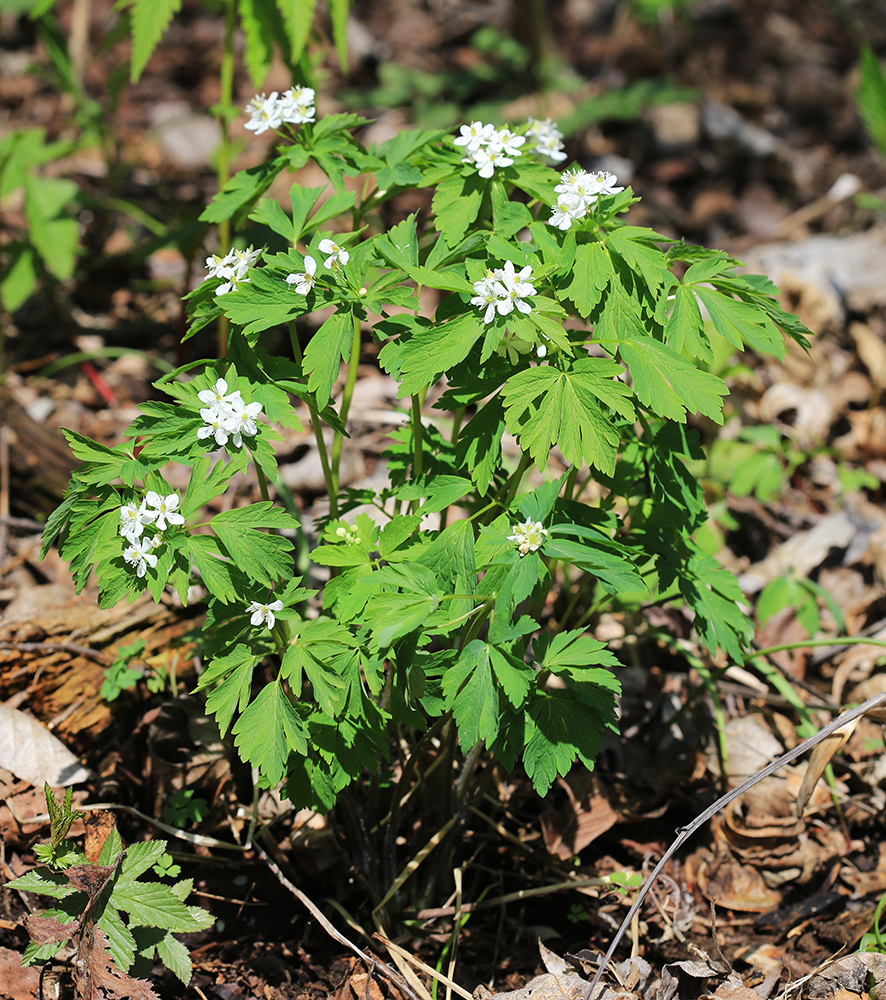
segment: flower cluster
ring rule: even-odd
[[[275,612],[282,610],[284,606],[282,600],[276,600],[266,604],[254,601],[250,603],[245,612],[251,615],[250,621],[252,626],[258,627],[264,624],[267,625],[268,629],[273,629],[275,624]]]
[[[555,162],[561,162],[566,158],[566,154],[563,150],[563,133],[559,131],[555,123],[549,118],[538,120],[530,116],[528,120],[529,126],[526,136],[530,141],[534,139],[536,143],[533,152]]]
[[[211,278],[219,278],[224,281],[216,288],[215,295],[222,295],[238,288],[239,284],[250,281],[248,274],[249,270],[254,266],[261,254],[261,250],[256,250],[251,246],[246,250],[231,249],[225,256],[213,255],[206,258],[205,265],[207,272],[204,280]]]
[[[524,300],[526,296],[535,295],[535,288],[527,279],[531,278],[532,272],[531,265],[524,266],[518,274],[512,261],[506,261],[504,268],[489,270],[484,278],[473,283],[475,295],[470,303],[484,310],[484,323],[490,323],[497,312],[501,317],[509,314],[516,308],[520,312],[526,314],[531,313],[531,305]]]
[[[226,379],[218,378],[213,389],[202,390],[198,394],[198,399],[207,406],[200,409],[200,415],[204,422],[204,426],[197,430],[197,438],[202,439],[214,437],[216,444],[221,447],[225,446],[230,438],[234,446],[238,448],[242,446],[244,436],[254,436],[258,430],[256,418],[262,411],[260,402],[244,403],[239,390],[228,393]]]
[[[250,115],[250,119],[244,127],[259,136],[269,129],[276,130],[283,124],[301,124],[315,121],[315,90],[308,87],[296,86],[286,91],[281,98],[275,90],[267,98],[264,93],[255,96],[247,105],[245,110]]]
[[[541,522],[533,522],[529,517],[524,523],[513,526],[513,533],[506,538],[516,544],[521,557],[540,548],[548,535],[548,531]]]
[[[496,129],[492,124],[486,124],[476,121],[460,127],[460,135],[454,139],[455,145],[464,147],[463,162],[477,166],[480,177],[491,178],[496,167],[505,167],[514,163],[514,157],[522,155],[521,147],[526,141],[526,137],[516,134],[507,128]]]
[[[311,255],[305,255],[304,259],[305,273],[292,273],[284,279],[289,286],[295,285],[295,292],[302,295],[306,295],[311,292],[316,281],[317,262]],[[320,241],[318,248],[321,253],[329,254],[324,263],[325,268],[335,271],[347,264],[349,260],[349,252],[329,238]]]
[[[137,577],[144,578],[148,566],[156,567],[158,559],[154,552],[163,543],[161,538],[157,533],[148,538],[144,531],[149,525],[162,531],[171,525],[180,525],[185,523],[184,517],[178,512],[179,498],[175,492],[164,497],[153,491],[148,491],[144,499],[139,502],[134,501],[124,505],[120,511],[120,533],[129,544],[123,554],[124,560],[136,569]]]
[[[561,183],[554,188],[559,197],[548,222],[561,230],[568,230],[574,221],[584,217],[600,196],[616,194],[624,190],[624,186],[616,187],[617,177],[608,171],[589,172],[579,169],[561,173]]]

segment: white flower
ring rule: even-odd
[[[494,281],[494,273],[488,270],[487,277],[472,284],[476,295],[470,300],[471,304],[485,309],[484,318],[484,324],[491,322],[495,314],[495,294],[493,289]]]
[[[287,284],[291,285],[295,284],[295,292],[302,295],[306,295],[313,289],[315,282],[315,277],[317,264],[313,257],[305,255],[304,259],[305,273],[301,274],[291,274],[286,277]]]
[[[522,524],[513,525],[513,534],[508,536],[508,540],[516,544],[521,557],[528,553],[537,551],[543,544],[548,532],[541,522],[534,522],[529,518]]]
[[[281,600],[276,600],[266,604],[254,601],[250,603],[246,610],[247,615],[251,613],[251,624],[256,627],[266,624],[269,629],[273,629],[275,622],[275,616],[274,612],[280,612],[283,608],[283,604]]]
[[[315,110],[314,106],[315,92],[312,88],[296,85],[285,92],[279,102],[281,119],[283,123],[296,124],[306,123],[315,121]]]
[[[621,192],[625,188],[616,186],[617,179],[614,174],[604,171],[591,173],[577,168],[561,173],[561,182],[554,189],[559,196],[557,203],[553,209],[549,224],[556,226],[562,230],[568,229],[576,219],[582,218],[597,201],[600,195],[611,195]]]
[[[561,162],[566,158],[566,154],[563,150],[563,135],[549,117],[542,121],[529,116],[528,120],[529,126],[527,133],[527,138],[536,142],[534,153],[547,158],[555,162]]]
[[[249,265],[243,260],[237,260],[231,265],[221,268],[218,276],[226,280],[216,288],[215,293],[218,296],[226,294],[231,291],[236,291],[241,283],[248,283],[252,280],[248,277]]]
[[[498,268],[493,271],[487,270],[486,276],[473,284],[475,296],[470,299],[470,303],[484,310],[484,323],[490,323],[497,311],[499,315],[506,316],[516,308],[525,315],[532,311],[530,304],[524,301],[525,297],[535,294],[534,286],[526,280],[531,277],[532,269],[528,264],[517,275],[514,265],[511,261],[506,261],[504,268]]]
[[[235,401],[242,402],[239,390],[227,394],[228,386],[225,378],[218,378],[213,388],[200,391],[197,398],[216,413],[222,413],[229,409]]]
[[[555,207],[553,208],[549,223],[564,231],[571,227],[572,222],[585,216],[587,212],[587,208],[579,195],[565,193],[560,195]]]
[[[325,268],[332,269],[339,265],[343,266],[347,264],[349,259],[349,254],[347,250],[337,244],[331,239],[328,238],[320,241],[318,248],[321,253],[332,255],[325,260]]]
[[[476,120],[469,125],[461,125],[460,130],[460,135],[454,139],[454,144],[458,146],[465,146],[465,153],[471,153],[489,142],[495,133],[494,125],[490,124],[484,124]]]
[[[156,527],[163,531],[168,525],[180,525],[185,523],[184,517],[177,512],[179,505],[179,497],[175,492],[164,497],[153,491],[149,491],[146,495],[146,503],[156,511]]]
[[[598,171],[593,177],[594,181],[597,186],[597,194],[613,195],[624,191],[624,186],[616,187],[617,177],[609,171]]]
[[[204,439],[213,436],[218,446],[222,447],[227,443],[229,436],[234,430],[230,415],[224,416],[212,407],[200,409],[200,415],[205,425],[197,430],[197,439]]]
[[[246,123],[245,128],[254,132],[257,136],[262,134],[269,129],[277,129],[282,123],[282,106],[278,98],[278,92],[274,91],[269,97],[265,97],[264,93],[255,96],[247,105],[245,110],[250,114],[250,120]]]
[[[257,424],[255,419],[262,411],[262,403],[256,402],[246,404],[240,399],[233,407],[229,418],[233,444],[237,447],[242,447],[242,435],[253,436],[257,433]]]
[[[520,273],[515,275],[515,268],[513,262],[507,261],[503,269],[498,271],[496,275],[497,279],[493,286],[493,290],[496,296],[496,309],[500,315],[507,315],[516,307],[520,312],[527,314],[531,312],[531,305],[522,300],[527,296],[535,294],[534,286],[526,280],[532,273],[532,268],[528,265],[521,269]]]
[[[226,255],[222,256],[215,254],[206,258],[205,265],[207,272],[206,279],[223,277],[222,272],[234,264],[236,259],[233,252],[229,251]]]
[[[492,177],[496,168],[509,166],[514,162],[513,158],[522,154],[521,146],[526,142],[526,137],[516,134],[507,128],[496,130],[493,125],[476,121],[460,127],[460,135],[453,140],[455,145],[464,147],[465,153],[462,162],[476,166],[480,176],[487,179]]]
[[[158,545],[160,540],[156,536],[150,539],[146,537],[130,540],[130,546],[124,550],[123,557],[125,561],[136,568],[137,577],[141,578],[145,576],[148,564],[154,569],[158,561],[157,555],[152,554],[152,550]]]
[[[514,157],[522,154],[521,146],[526,143],[526,137],[515,133],[505,127],[497,131],[490,142],[488,148],[491,150],[502,151],[507,157]]]
[[[121,507],[120,516],[121,523],[120,531],[124,538],[134,543],[143,533],[144,526],[153,523],[156,517],[156,511],[148,511],[144,499],[140,504],[133,501]]]

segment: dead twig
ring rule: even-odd
[[[254,842],[253,847],[265,862],[281,884],[300,900],[323,928],[335,941],[351,950],[371,969],[377,970],[385,976],[398,988],[414,1000],[419,1000],[414,991],[401,975],[397,973],[381,960],[365,952],[339,932],[312,901],[299,889],[289,881],[280,869],[258,842]],[[266,836],[265,830],[258,836]]]
[[[833,733],[847,724],[886,703],[886,692],[873,697],[835,719],[815,735],[805,740],[721,797],[701,813],[688,825],[678,830],[676,838],[645,881],[632,905],[618,929],[592,980],[588,996],[593,997],[603,973],[626,931],[638,913],[646,897],[668,862],[678,849],[688,838],[726,805],[760,782],[820,743]]]
[[[40,652],[45,653],[68,652],[94,660],[103,666],[110,666],[113,662],[112,658],[91,648],[68,642],[59,643],[45,642],[14,642],[0,641],[0,650],[11,650],[23,652]]]

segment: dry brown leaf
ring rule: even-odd
[[[82,766],[76,756],[38,720],[20,710],[0,704],[0,766],[11,772],[17,777],[41,788],[47,781],[51,787],[62,787],[79,783],[89,779],[91,772]]]

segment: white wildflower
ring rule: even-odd
[[[148,564],[155,569],[159,558],[151,551],[156,548],[160,542],[158,536],[152,538],[142,537],[130,541],[130,545],[124,550],[123,557],[125,561],[134,567],[139,578],[143,578],[146,574]]]
[[[533,522],[529,517],[524,523],[513,526],[513,534],[507,536],[509,541],[514,541],[522,558],[530,552],[536,552],[542,545],[548,534],[548,531],[541,522]]]
[[[492,177],[496,168],[509,166],[514,162],[514,158],[522,154],[521,146],[525,143],[527,137],[516,134],[507,128],[496,130],[493,125],[476,121],[460,127],[460,135],[453,140],[455,145],[464,147],[464,154],[462,162],[476,166],[480,176],[487,179]]]
[[[312,88],[296,85],[285,92],[280,100],[280,113],[282,122],[290,124],[301,124],[315,121],[315,92]]]
[[[228,410],[235,401],[242,401],[239,389],[229,394],[227,382],[224,378],[218,378],[213,388],[200,391],[197,398],[208,407],[216,412],[222,412]]]
[[[600,196],[616,194],[624,190],[624,186],[616,186],[617,180],[615,175],[607,171],[589,172],[577,168],[561,173],[561,182],[553,188],[559,197],[548,223],[564,230],[570,228],[573,221],[582,218],[594,205]]]
[[[119,532],[128,540],[134,543],[142,534],[146,525],[153,523],[156,517],[156,511],[147,510],[146,502],[142,499],[141,503],[131,502],[121,507],[120,516],[121,523]]]
[[[275,616],[274,612],[278,612],[282,610],[284,606],[281,600],[276,600],[272,602],[264,604],[254,601],[250,603],[246,610],[246,614],[251,614],[250,623],[256,627],[266,624],[269,629],[273,629],[275,624]]]
[[[339,265],[343,266],[347,264],[349,259],[349,254],[347,250],[337,244],[331,239],[326,238],[320,241],[318,248],[321,253],[330,254],[324,263],[324,266],[329,269],[333,269]]]
[[[579,195],[565,193],[560,195],[548,223],[564,231],[570,228],[573,222],[586,215],[587,208]]]
[[[530,141],[534,139],[536,144],[533,152],[555,162],[561,162],[566,158],[566,154],[563,150],[563,134],[549,117],[544,120],[538,120],[530,116],[528,120],[529,126],[527,137]]]
[[[205,425],[197,430],[197,436],[200,440],[213,436],[217,445],[221,447],[225,446],[234,428],[230,417],[224,417],[212,407],[200,409],[200,415]]]
[[[181,525],[185,523],[184,517],[178,512],[179,498],[175,492],[164,497],[154,491],[149,491],[146,495],[146,502],[149,507],[154,509],[156,516],[155,524],[160,530],[164,530],[168,525]]]
[[[262,405],[258,401],[247,404],[240,400],[233,407],[229,419],[232,430],[232,442],[237,447],[242,447],[242,435],[253,436],[257,433],[256,417],[262,412]]]
[[[504,268],[488,270],[486,276],[473,284],[475,296],[470,299],[470,303],[484,310],[484,323],[491,323],[496,312],[502,316],[508,315],[516,307],[519,312],[526,314],[531,313],[531,305],[524,300],[528,296],[536,294],[534,287],[528,280],[532,274],[532,267],[526,264],[518,274],[512,261],[506,261]]]
[[[523,300],[526,296],[535,294],[534,286],[525,279],[532,277],[532,266],[526,265],[517,275],[513,262],[507,261],[503,269],[497,272],[497,279],[492,287],[496,298],[496,309],[500,315],[508,315],[515,307],[521,312],[528,315],[531,311],[531,305]]]
[[[263,134],[266,130],[279,128],[283,120],[282,116],[283,110],[282,104],[278,99],[278,92],[274,91],[267,98],[264,93],[254,97],[247,105],[245,110],[250,116],[250,120],[246,123],[245,128],[254,132],[256,136]]]
[[[317,264],[313,257],[305,255],[304,259],[305,273],[298,274],[294,273],[287,276],[285,280],[290,285],[295,285],[295,292],[302,295],[308,295],[314,287]]]

